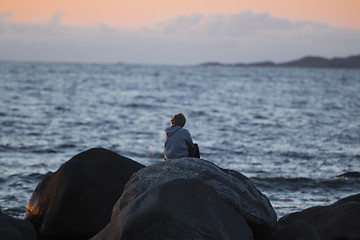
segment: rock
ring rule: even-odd
[[[176,239],[180,240],[187,239],[195,239],[199,240],[212,239],[235,239],[252,240],[253,236],[252,231],[239,212],[235,211],[233,207],[218,196],[212,188],[200,180],[192,179],[175,179],[155,186],[149,191],[146,192],[129,203],[121,213],[115,216],[105,230],[91,239],[93,240],[118,239],[128,239],[135,240],[148,239],[161,240]]]
[[[356,172],[355,171],[351,172],[347,172],[343,174],[336,176],[338,178],[360,178],[360,172]]]
[[[355,194],[357,195],[353,195],[340,199],[331,205],[333,206],[343,204],[349,202],[358,202],[360,205],[360,194]]]
[[[296,220],[287,225],[278,225],[277,232],[278,238],[275,239],[280,240],[305,240],[303,239],[310,240],[321,240],[320,234],[317,231],[314,227],[305,221],[301,220]]]
[[[31,221],[34,225],[41,239],[88,239],[100,231],[110,221],[112,208],[120,196],[126,183],[130,178],[133,173],[144,167],[144,166],[132,160],[105,149],[99,148],[94,148],[78,154],[62,165],[57,171],[46,176],[38,185],[30,198],[24,219]]]
[[[296,221],[301,220],[305,221],[314,227],[320,234],[323,240],[348,239],[360,239],[360,193],[340,200],[328,206],[319,206],[306,209],[300,212],[293,213],[283,217],[277,222],[281,225],[291,224]]]
[[[250,180],[243,175],[235,171],[222,169],[209,161],[193,158],[183,158],[163,162],[142,169],[133,175],[125,187],[123,194],[114,206],[111,223],[98,235],[93,239],[138,239],[136,238],[128,238],[123,234],[131,232],[129,222],[140,222],[139,226],[135,226],[141,240],[142,226],[147,224],[159,229],[152,231],[161,232],[161,222],[186,222],[189,217],[190,209],[197,209],[198,219],[207,219],[214,216],[217,223],[213,223],[214,219],[207,220],[211,226],[224,226],[227,220],[220,217],[222,213],[216,212],[215,206],[219,205],[228,212],[233,211],[232,216],[242,229],[246,229],[241,219],[243,218],[252,231],[255,239],[268,239],[273,235],[276,225],[276,214],[267,197],[257,190]],[[212,232],[220,227],[211,228],[208,232],[202,229],[200,223],[195,224],[194,230],[190,225],[185,229],[195,233],[193,237],[189,236],[185,239],[197,239],[196,229],[201,229],[204,234],[201,239],[232,239],[227,237],[221,238],[211,238]],[[206,190],[194,189],[185,192],[185,187],[174,180],[187,180],[188,188],[195,183]],[[176,197],[166,196],[162,199],[164,189],[177,193]],[[232,235],[227,228],[216,234],[219,236]],[[167,213],[157,215],[149,210],[154,206],[159,209],[155,212]],[[188,202],[190,205],[186,208],[182,201]],[[171,198],[171,209],[166,201]],[[172,239],[183,239],[174,235]],[[174,186],[172,191],[171,184],[178,183]],[[206,197],[197,196],[197,192]],[[143,211],[135,209],[140,206]],[[172,226],[174,232],[177,226]],[[202,202],[209,205],[202,206]],[[158,210],[162,208],[169,208],[165,210]],[[194,201],[193,206],[189,203]],[[149,239],[159,239],[154,237]],[[245,234],[246,238],[250,236]],[[133,220],[137,218],[141,220]]]
[[[37,240],[37,237],[36,232],[33,225],[28,221],[13,218],[1,212],[1,209],[0,212],[0,239],[13,240]]]

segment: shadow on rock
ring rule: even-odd
[[[314,227],[305,221],[301,220],[296,220],[286,225],[279,225],[278,228],[278,237],[275,239],[280,240],[321,240],[320,234],[317,231]]]
[[[37,240],[37,236],[34,227],[29,221],[18,219],[13,218],[1,212],[1,208],[0,211],[0,239],[13,240]]]

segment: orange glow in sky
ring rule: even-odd
[[[333,26],[349,28],[360,29],[360,0],[346,0],[342,1],[336,0],[258,0],[186,0],[179,1],[165,0],[125,0],[51,0],[0,0],[0,14],[3,15],[10,12],[11,16],[6,18],[9,21],[26,22],[42,22],[50,20],[55,15],[61,16],[60,23],[69,25],[92,26],[98,24],[105,24],[115,27],[132,28],[144,26],[151,26],[159,22],[182,15],[188,15],[194,13],[209,14],[224,13],[237,13],[246,10],[251,10],[256,13],[267,12],[275,17],[286,18],[292,20],[307,20],[317,22],[323,22]]]

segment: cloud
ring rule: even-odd
[[[296,27],[289,20],[285,19],[272,18],[268,13],[254,14],[250,11],[245,11],[238,14],[215,14],[204,16],[206,15],[195,14],[188,16],[181,16],[172,20],[158,24],[157,27],[165,33],[178,34],[187,34],[189,33],[197,35],[210,36],[243,36],[257,32],[262,31],[285,29],[287,30]]]
[[[276,18],[267,13],[255,14],[249,10],[234,14],[215,14],[205,15],[196,13],[163,21],[152,27],[145,27],[137,29],[122,29],[109,27],[105,24],[100,24],[94,27],[85,27],[62,25],[59,20],[67,13],[60,12],[56,14],[48,21],[41,24],[12,22],[5,19],[12,13],[0,14],[0,58],[4,60],[47,60],[70,61],[106,62],[115,62],[119,61],[141,63],[168,64],[190,64],[208,61],[235,62],[249,62],[266,60],[283,61],[301,57],[305,55],[319,55],[327,57],[344,56],[360,53],[360,30],[335,28],[322,23],[316,23],[308,21],[293,21],[283,18]]]
[[[12,11],[9,11],[5,13],[0,13],[0,21],[4,20],[2,19],[10,18],[12,14]]]
[[[58,25],[60,22],[61,18],[63,18],[66,14],[66,12],[60,11],[58,12],[57,12],[49,19],[47,23],[50,25]]]

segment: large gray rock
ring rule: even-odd
[[[211,239],[233,239],[252,240],[253,236],[252,231],[239,212],[235,211],[233,207],[218,196],[213,189],[200,180],[176,179],[155,186],[149,191],[144,192],[143,194],[127,205],[127,207],[112,219],[111,223],[101,232],[91,240],[127,239],[135,240],[152,239],[160,240],[177,239],[181,240],[186,239],[202,240]]]
[[[299,220],[305,221],[315,228],[320,234],[323,240],[348,239],[360,239],[360,193],[340,200],[328,206],[319,206],[306,209],[300,212],[292,213],[283,217],[278,221],[279,225],[288,225]]]
[[[252,239],[247,230],[247,224],[253,232],[254,239],[269,239],[274,233],[277,218],[275,212],[266,196],[259,192],[249,179],[236,171],[221,169],[214,164],[206,160],[191,158],[183,158],[167,161],[144,168],[134,174],[125,187],[123,194],[113,208],[112,221],[104,230],[92,239],[141,239],[145,225],[147,234],[145,239],[235,239],[228,236],[241,235],[246,239]],[[173,223],[167,233],[175,232],[162,238],[161,232],[165,231],[163,224],[168,222]],[[187,238],[177,237],[177,233],[185,229],[194,233],[186,236]],[[222,228],[229,223],[222,212],[226,212],[234,223],[227,228]],[[202,222],[206,218],[210,228],[202,227]],[[181,227],[177,230],[176,223],[181,222]],[[185,223],[190,219],[196,219],[187,225]],[[235,224],[240,228],[239,232],[231,230],[236,229]],[[191,188],[192,184],[200,187]],[[171,191],[172,195],[166,194]],[[151,236],[152,232],[157,234]],[[200,232],[198,236],[195,232]],[[150,211],[154,208],[155,212]]]
[[[0,239],[9,240],[37,240],[37,236],[34,227],[29,221],[13,218],[1,212],[1,208],[0,210]]]
[[[23,219],[31,221],[34,225],[41,239],[88,239],[100,231],[110,221],[111,217],[112,208],[120,196],[126,183],[130,178],[133,173],[144,167],[144,166],[132,160],[105,149],[99,148],[94,148],[81,153],[75,156],[65,163],[54,173],[49,174],[36,188],[29,201],[27,211]]]

